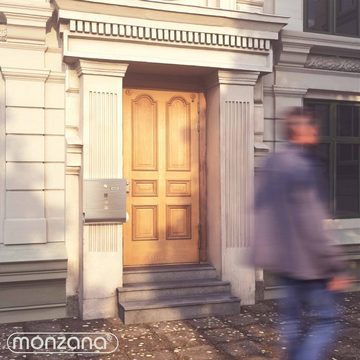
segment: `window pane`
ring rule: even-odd
[[[308,30],[327,32],[329,31],[329,0],[307,0],[307,26]]]
[[[336,211],[339,216],[347,216],[356,215],[359,211],[359,144],[337,144],[336,153]]]
[[[335,32],[339,34],[350,35],[358,35],[358,0],[336,0],[335,17],[336,15],[336,27]]]
[[[324,203],[327,203],[330,210],[330,205],[332,201],[330,191],[330,144],[322,143],[317,145],[316,149],[316,153],[319,164],[320,179],[319,180],[320,186],[320,190]]]
[[[327,104],[323,104],[319,103],[321,104],[308,104],[307,106],[310,110],[314,112],[316,118],[316,122],[319,126],[319,135],[322,136],[329,136],[330,122],[330,106]]]
[[[359,111],[358,107],[351,106],[347,105],[337,105],[337,123],[336,127],[338,136],[349,136],[355,137],[359,136]]]

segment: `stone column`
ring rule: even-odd
[[[220,188],[219,192],[220,208],[219,215],[220,221],[218,233],[221,239],[219,246],[221,250],[221,271],[222,279],[231,282],[233,294],[240,297],[243,305],[253,303],[255,299],[255,270],[246,266],[253,221],[251,206],[253,198],[254,166],[254,89],[259,73],[255,72],[229,71],[217,71],[208,92],[213,97],[215,93],[220,101],[213,101],[208,106],[213,114],[217,112],[215,106],[219,115],[218,123],[219,139],[219,154],[218,164]],[[212,221],[216,218],[213,214],[213,219],[208,222],[211,234]],[[214,173],[213,164],[209,165],[211,173]],[[210,131],[214,128],[213,124],[209,124]],[[208,142],[208,151],[212,152],[211,148]],[[210,121],[217,121],[210,116]],[[212,189],[214,185],[209,178]],[[208,158],[208,162],[212,160]]]
[[[83,179],[122,178],[122,84],[128,64],[118,64],[79,60],[78,74],[80,78],[80,90],[83,127],[83,151],[84,155],[83,172]],[[117,316],[116,288],[122,285],[122,226],[117,224],[95,224],[93,225],[85,225],[83,231],[81,285],[81,305],[82,317],[86,319]]]

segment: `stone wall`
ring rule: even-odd
[[[2,78],[0,82],[0,162],[1,172],[0,189],[1,193],[0,214],[0,279],[4,284],[0,291],[0,303],[1,321],[23,320],[53,316],[63,316],[65,312],[65,290],[66,268],[65,235],[65,169],[64,110],[64,87],[65,77],[63,72],[61,51],[58,45],[56,32],[51,23],[52,9],[48,1],[32,1],[10,0],[0,2],[3,26],[0,44],[0,65]]]

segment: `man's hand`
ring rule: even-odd
[[[350,287],[352,280],[350,277],[342,276],[338,276],[333,278],[328,282],[327,286],[328,290],[336,292],[341,291],[343,291]]]

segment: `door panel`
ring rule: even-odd
[[[199,94],[144,90],[125,90],[124,95],[124,175],[130,184],[127,209],[130,221],[124,225],[124,265],[134,265],[186,263],[195,263],[199,261],[199,148],[198,115]]]

